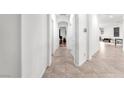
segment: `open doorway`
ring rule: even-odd
[[[114,48],[120,48],[122,51],[123,43],[123,16],[120,14],[117,15],[113,14],[102,14],[98,16],[99,20],[99,24],[100,28],[99,31],[100,29],[100,43],[103,43],[105,45],[110,47],[110,46]]]
[[[60,27],[59,30],[59,46],[62,47],[66,47],[67,42],[66,33],[67,35],[66,27]]]

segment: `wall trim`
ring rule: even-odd
[[[84,59],[86,60],[81,60],[83,61],[79,62],[78,66],[82,66],[86,61],[87,63],[87,59]]]
[[[75,63],[76,65],[79,64],[79,20],[78,15],[75,15]]]
[[[41,76],[40,77],[42,78],[48,66],[46,64],[44,68],[41,72]]]

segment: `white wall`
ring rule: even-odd
[[[45,14],[39,15],[37,14],[33,15],[29,14],[31,15],[22,15],[22,77],[41,77],[43,74],[46,68],[48,63],[47,64],[48,60],[48,50],[47,52],[48,46],[48,42],[47,37],[48,39],[47,35],[48,33],[47,24],[47,20],[48,22],[47,17],[49,15],[43,15]]]
[[[48,35],[49,45],[48,52],[49,50],[49,65],[48,63],[49,67],[52,63],[52,59],[53,51],[53,22],[52,17],[53,16],[49,15],[49,21],[48,19],[49,25],[48,24],[49,28],[48,31],[49,31]]]
[[[88,35],[87,37],[88,32],[84,32],[84,30],[88,28],[87,25],[88,24],[87,21],[87,15],[85,14],[82,14],[78,15],[74,15],[72,22],[71,29],[73,30],[69,32],[71,33],[68,33],[69,38],[70,36],[69,41],[70,39],[69,44],[69,46],[72,51],[72,53],[74,56],[75,60],[75,64],[78,66],[82,65],[87,59],[88,55],[88,39],[87,41]]]
[[[0,77],[21,77],[21,16],[19,15],[10,15],[12,14],[2,15],[1,13],[0,18]]]
[[[89,48],[88,53],[89,51],[88,56],[89,54],[89,59],[91,59],[94,54],[99,50],[99,34],[100,36],[99,30],[98,19],[97,15],[93,14],[89,14],[91,15],[88,15],[88,30],[89,36],[88,34],[89,40]]]
[[[103,38],[114,38],[112,39],[116,38],[114,36],[114,27],[119,27],[121,29],[119,30],[120,34],[119,32],[120,36],[117,38],[123,38],[123,24],[111,24],[113,23],[109,24],[104,25],[104,23],[102,26],[102,24],[99,26],[104,28],[104,34],[100,36]]]
[[[79,65],[83,64],[86,60],[87,62],[87,58],[88,54],[87,55],[88,48],[87,50],[88,46],[88,42],[87,37],[88,32],[85,32],[85,29],[87,29],[87,15],[85,14],[81,14],[83,15],[78,15],[79,17],[79,34],[78,32],[79,36],[79,39],[78,37],[79,41]]]
[[[54,54],[56,50],[59,46],[59,29],[58,24],[54,15],[53,20],[53,54]]]
[[[123,34],[123,50],[124,52],[124,29],[122,34]],[[123,25],[122,23],[123,30],[124,28],[124,15],[123,17]]]
[[[60,34],[63,38],[67,38],[66,37],[67,28],[60,27]]]
[[[74,58],[75,58],[75,15],[71,15],[71,24],[68,25],[67,34],[67,47],[70,51]]]

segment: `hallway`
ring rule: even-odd
[[[47,69],[43,77],[45,78],[48,77],[64,77],[62,78],[66,77],[69,77],[73,75],[78,74],[77,71],[78,73],[78,71],[75,66],[73,60],[74,60],[72,55],[70,54],[69,50],[65,47],[59,47],[56,51],[56,52],[52,59],[53,61],[52,65],[49,67]]]
[[[53,58],[53,62],[52,66],[47,69],[43,77],[46,78],[78,78],[84,77],[85,78],[100,78],[98,77],[105,78],[109,78],[124,77],[124,54],[121,49],[121,47],[116,47],[115,49],[115,46],[107,44],[104,44],[99,51],[93,56],[92,60],[89,61],[84,63],[83,65],[79,67],[75,67],[74,64],[73,59],[69,52],[66,48],[59,48],[56,52],[54,57]]]
[[[10,78],[8,77],[29,78],[39,78],[44,77],[48,78],[53,77],[57,78],[58,77],[66,78],[73,77],[71,78],[82,77],[124,77],[124,19],[124,15],[122,14],[64,14],[34,14],[36,15],[30,14],[5,14],[0,16],[0,45],[1,43],[0,52],[0,77],[5,77]],[[103,43],[99,44],[100,40]],[[88,61],[88,59],[92,59]]]

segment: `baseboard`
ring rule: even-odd
[[[78,66],[80,66],[84,64],[86,61],[87,63],[87,59],[84,60],[80,61],[82,62],[79,62]]]
[[[47,68],[47,64],[43,70],[42,70],[40,78],[41,77],[42,78]]]
[[[92,56],[91,56],[87,59],[90,60],[92,59]]]

